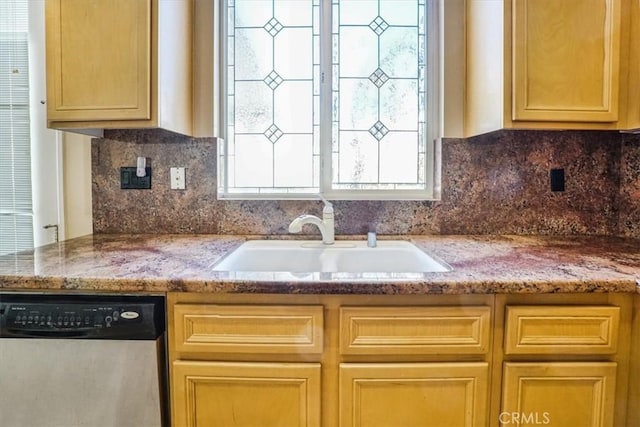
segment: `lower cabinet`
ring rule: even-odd
[[[551,427],[577,426],[582,427],[616,427],[625,425],[629,359],[631,301],[629,297],[608,296],[588,297],[583,295],[566,298],[565,296],[537,296],[535,304],[523,297],[509,296],[503,309],[499,302],[498,309],[504,313],[504,328],[501,403],[499,421],[501,426],[518,425],[524,426],[543,425]],[[588,303],[577,303],[578,297]]]
[[[507,362],[504,367],[503,380],[503,397],[500,421],[503,425],[535,425],[597,427],[614,426],[614,408],[616,385],[616,362],[559,362],[511,363]]]
[[[488,363],[400,363],[396,364],[376,363],[361,364],[353,363],[340,364],[340,427],[413,426],[461,426],[478,427],[487,425],[488,381]]]
[[[640,426],[640,293],[635,295],[633,304],[634,308],[634,314],[632,320],[631,338],[629,387],[628,402],[627,426]],[[637,12],[640,12],[640,4]]]
[[[299,427],[320,427],[320,363],[248,363],[177,361],[173,363],[172,380],[174,395],[173,425],[196,427],[254,427],[258,426]]]
[[[639,378],[629,357],[639,358],[640,338],[631,339],[631,324],[640,331],[640,316],[634,317],[633,296],[625,294],[509,295],[234,295],[170,293],[168,297],[171,418],[173,427],[505,427],[509,426],[600,427],[636,426],[638,386],[632,383]],[[636,313],[640,312],[640,297],[636,302]]]

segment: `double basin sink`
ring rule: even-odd
[[[213,271],[258,272],[279,272],[302,273],[316,272],[325,273],[413,273],[446,272],[452,269],[444,262],[435,259],[410,242],[394,240],[379,240],[376,247],[368,247],[366,241],[337,241],[331,245],[326,245],[319,241],[283,240],[255,240],[244,243],[213,266]]]

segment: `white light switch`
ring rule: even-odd
[[[171,189],[178,190],[185,190],[185,167],[170,167],[170,185]]]

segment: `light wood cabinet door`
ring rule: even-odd
[[[173,426],[178,427],[320,427],[320,365],[315,363],[251,363],[175,361],[172,366],[172,375],[173,407],[172,416]]]
[[[630,360],[629,377],[628,409],[627,418],[627,426],[640,426],[640,336],[640,294],[634,295],[633,308],[635,314],[632,319]]]
[[[542,424],[552,427],[578,426],[583,427],[612,427],[614,422],[616,362],[581,362],[517,363],[504,363],[502,407],[500,418],[501,425],[531,425]]]
[[[475,363],[394,363],[340,364],[340,427],[346,427],[478,427],[487,425],[488,373],[488,364],[481,362]]]
[[[214,354],[225,353],[248,354],[321,354],[323,350],[323,307],[318,305],[275,305],[205,304],[175,304],[174,309],[173,341],[177,352],[183,359],[186,353],[195,354]]]
[[[513,355],[518,354],[613,354],[617,353],[620,317],[620,307],[608,306],[526,305],[512,305],[506,307],[505,350],[505,354]]]
[[[491,308],[487,306],[468,306],[464,307],[441,306],[437,307],[341,307],[340,312],[340,350],[342,355],[379,355],[383,354],[398,355],[441,354],[483,354],[488,351],[489,345]]]
[[[629,3],[630,11],[630,22],[631,20],[629,43],[629,78],[628,83],[629,87],[628,108],[628,121],[627,128],[632,129],[640,129],[640,0],[634,0]]]
[[[151,84],[151,0],[47,0],[46,6],[47,56],[47,77],[48,121],[139,120],[151,119]]]
[[[621,31],[620,0],[514,0],[513,8],[513,120],[535,121],[600,122],[614,122],[618,120],[620,41]]]

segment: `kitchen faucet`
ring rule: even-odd
[[[330,245],[334,243],[334,212],[333,205],[327,200],[324,197],[320,196],[321,200],[324,202],[324,206],[322,214],[322,219],[318,218],[317,216],[304,214],[294,219],[289,226],[288,231],[291,233],[297,233],[301,232],[302,226],[305,224],[312,224],[318,227],[322,236],[323,244]]]

